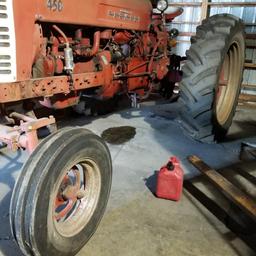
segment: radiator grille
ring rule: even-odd
[[[0,83],[5,82],[12,82],[16,80],[16,50],[15,39],[14,24],[13,13],[12,0],[0,0]]]

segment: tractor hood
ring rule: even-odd
[[[149,0],[83,0],[77,0],[73,1],[69,0],[39,0],[35,1],[31,1],[31,4],[36,3],[36,19],[45,22],[76,24],[103,27],[137,30],[148,30],[150,25],[152,10],[152,6]]]

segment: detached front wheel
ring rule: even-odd
[[[78,128],[74,129],[69,128],[61,130],[45,139],[32,154],[24,166],[13,192],[10,211],[10,218],[13,234],[24,255],[74,255],[81,249],[94,233],[104,213],[107,203],[111,186],[112,172],[112,167],[110,154],[108,149],[102,139],[87,130]]]
[[[187,52],[187,61],[183,68],[183,79],[181,83],[181,101],[184,103],[185,107],[181,114],[181,122],[195,139],[208,142],[214,140],[218,141],[223,139],[232,123],[238,101],[243,75],[245,55],[245,48],[244,25],[240,19],[234,16],[227,14],[215,15],[204,21],[197,29],[196,36],[191,38],[191,47]]]

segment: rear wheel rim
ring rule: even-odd
[[[72,164],[71,168],[62,172],[57,181],[53,191],[53,197],[51,201],[51,207],[52,219],[55,227],[59,234],[65,237],[73,237],[82,231],[83,228],[87,225],[96,209],[99,199],[101,187],[101,179],[99,167],[95,162],[89,159],[85,159],[76,163]]]
[[[233,110],[235,102],[236,102],[237,94],[240,89],[241,71],[243,67],[242,54],[241,48],[238,42],[234,41],[231,45],[227,53],[226,53],[220,74],[217,88],[216,93],[216,101],[215,108],[216,116],[217,120],[220,125],[225,125],[229,118]]]

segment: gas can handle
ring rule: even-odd
[[[180,162],[178,158],[174,156],[169,158],[171,159],[169,161],[173,163],[173,165],[177,166],[180,165]]]

